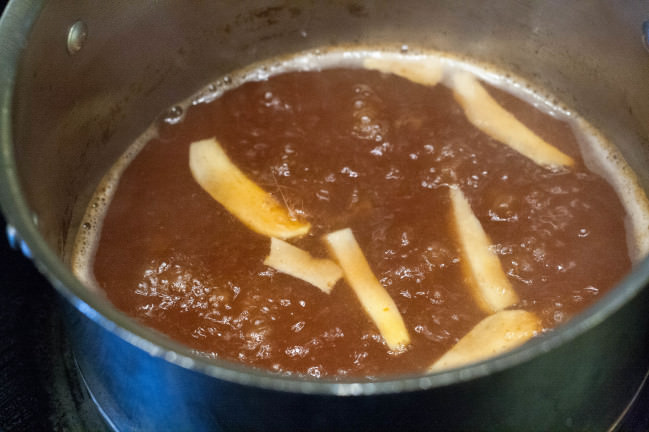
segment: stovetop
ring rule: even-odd
[[[83,430],[102,431],[109,430],[82,382],[63,333],[59,302],[64,301],[34,267],[32,263],[18,252],[11,249],[1,234],[0,239],[0,292],[2,296],[0,303],[0,432],[49,430],[56,431],[72,431]],[[4,220],[0,216],[0,227],[4,228]]]

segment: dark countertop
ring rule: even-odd
[[[45,279],[35,270],[33,264],[19,253],[9,249],[3,234],[0,240],[0,265],[2,300],[0,304],[0,369],[0,428],[5,431],[18,430],[40,430],[49,429],[49,415],[45,414],[51,411],[48,400],[48,372],[44,365],[48,363],[49,348],[42,334],[43,328],[51,326],[52,306],[56,301],[55,294]],[[4,232],[4,220],[0,218],[1,225]]]
[[[82,383],[64,335],[59,304],[63,300],[35,268],[31,261],[9,247],[3,233],[0,233],[0,290],[3,295],[0,308],[0,432],[50,430],[55,431],[106,430],[103,420]],[[4,232],[5,221],[0,214],[0,226]]]

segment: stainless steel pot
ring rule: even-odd
[[[502,0],[493,2],[439,0],[365,1],[192,1],[164,0],[104,2],[24,0],[11,2],[0,23],[0,107],[0,202],[7,219],[18,231],[33,255],[35,263],[67,301],[62,303],[75,356],[90,390],[115,427],[126,430],[266,429],[270,430],[447,429],[605,429],[613,425],[638,387],[649,366],[649,260],[643,260],[604,300],[551,334],[497,358],[447,372],[371,382],[331,381],[277,376],[217,360],[204,359],[155,332],[142,327],[113,308],[101,294],[87,289],[75,278],[65,264],[80,215],[102,175],[128,145],[160,112],[221,74],[265,58],[322,46],[363,43],[418,46],[457,53],[507,69],[556,95],[566,105],[583,115],[617,146],[649,191],[649,55],[641,41],[649,39],[648,2],[595,0],[583,2]]]

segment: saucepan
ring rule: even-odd
[[[166,108],[196,91],[216,77],[266,58],[322,47],[360,44],[427,48],[452,53],[506,69],[555,95],[566,107],[577,112],[615,143],[645,190],[649,190],[649,33],[649,3],[634,1],[593,0],[586,2],[500,0],[496,1],[407,0],[253,1],[145,0],[139,1],[17,0],[10,3],[0,23],[0,201],[7,221],[22,239],[35,264],[61,295],[61,310],[79,371],[109,424],[119,430],[406,430],[427,429],[601,430],[613,427],[639,388],[649,368],[649,260],[641,261],[604,299],[556,330],[498,358],[434,374],[391,377],[372,381],[334,380],[280,376],[216,359],[205,358],[124,316],[99,293],[82,285],[68,266],[71,245],[86,205],[104,173],[135,138]]]

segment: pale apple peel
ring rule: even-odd
[[[189,161],[191,173],[200,186],[232,214],[253,231],[266,236],[284,239],[303,236],[310,230],[310,223],[291,217],[288,211],[268,193],[247,177],[229,158],[215,137],[191,143],[189,153]]]
[[[474,297],[479,307],[486,313],[492,313],[502,310],[519,302],[518,296],[508,280],[497,255],[490,247],[491,241],[473,212],[467,199],[459,188],[453,186],[450,190],[454,227],[459,241],[462,257],[462,267],[472,289]]]
[[[451,80],[454,97],[462,107],[467,118],[473,125],[494,139],[508,146],[534,162],[538,165],[546,167],[569,167],[574,165],[574,159],[545,141],[522,123],[511,113],[499,105],[473,75],[467,72],[459,72],[452,75]]]
[[[396,351],[400,351],[410,343],[410,338],[403,319],[394,301],[376,278],[367,261],[350,227],[324,235],[324,241],[328,247],[331,254],[343,270],[344,278],[355,293],[365,311],[378,328],[381,335],[390,349]]]
[[[519,346],[541,332],[542,328],[541,320],[533,313],[522,310],[504,310],[489,316],[481,321],[474,327],[449,350],[440,358],[432,364],[428,371],[433,372],[453,368],[480,361],[503,353]]]
[[[329,294],[337,282],[343,275],[342,269],[332,260],[324,258],[315,258],[308,252],[277,238],[271,238],[270,252],[264,261],[264,265],[271,267],[280,272],[297,278],[317,287],[325,293]]]
[[[396,59],[368,57],[363,62],[364,68],[392,74],[396,75],[409,80],[415,83],[433,87],[439,83],[443,77],[444,73],[444,67],[438,60],[429,58],[417,58],[413,59],[403,58]]]

